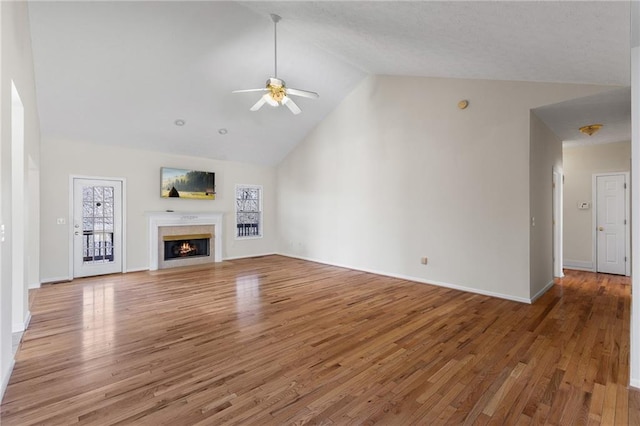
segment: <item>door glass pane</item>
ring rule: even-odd
[[[83,216],[82,220],[83,226],[83,263],[105,263],[114,262],[113,242],[114,228],[113,230],[114,216],[114,188],[111,186],[92,186],[88,187],[83,187]]]

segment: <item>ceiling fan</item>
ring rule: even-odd
[[[231,93],[260,92],[267,92],[249,109],[252,111],[257,111],[266,103],[274,107],[285,105],[294,114],[300,114],[301,110],[295,102],[290,97],[290,95],[315,99],[319,97],[317,93],[309,91],[291,88],[286,87],[284,80],[277,78],[277,24],[282,18],[275,14],[271,14],[272,21],[274,22],[274,77],[270,77],[266,82],[266,87],[262,88],[252,89],[236,90]]]

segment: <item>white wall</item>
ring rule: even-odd
[[[638,172],[640,159],[640,2],[632,2],[631,7],[631,65],[632,129],[632,148],[631,187],[632,219],[631,223],[632,259],[632,299],[630,333],[630,385],[640,389],[640,271],[640,247],[640,225],[636,219],[640,217],[640,173]]]
[[[531,111],[530,124],[530,262],[530,298],[535,299],[545,292],[553,283],[553,180],[553,170],[562,170],[562,141]]]
[[[13,168],[11,146],[12,127],[11,122],[11,82],[14,82],[24,107],[24,154],[17,165],[24,171],[25,187],[37,191],[37,186],[30,183],[29,168],[37,171],[40,165],[39,136],[39,120],[37,112],[27,4],[26,2],[0,2],[0,176],[0,223],[5,224],[6,234],[5,242],[0,243],[0,394],[3,393],[13,365],[11,332],[12,303],[12,266],[13,254],[11,250],[13,240],[16,236],[12,228],[12,172]],[[39,237],[29,234],[37,231],[38,213],[35,212],[25,219],[21,237],[25,242],[27,252],[38,251]],[[26,303],[27,281],[22,273],[23,281],[16,284],[23,294],[18,303]],[[30,264],[31,273],[38,275],[38,266]],[[27,193],[24,197],[28,199],[37,198],[37,194]]]
[[[529,203],[530,109],[610,89],[599,86],[380,76],[371,76],[363,81],[278,167],[278,226],[280,233],[280,251],[284,254],[445,285],[458,286],[473,291],[524,301],[530,300],[530,258]],[[458,110],[457,102],[466,98],[471,102],[467,110]],[[420,265],[421,255],[429,258],[428,266]]]
[[[626,172],[630,171],[631,151],[631,141],[589,146],[583,146],[565,147],[563,151],[565,176],[564,193],[564,263],[567,268],[575,268],[591,270],[594,266],[592,230],[594,226],[592,209],[584,210],[578,209],[578,203],[586,201],[592,203],[592,175],[596,173],[617,172]]]
[[[126,178],[126,266],[128,271],[148,269],[148,226],[145,212],[167,210],[199,212],[209,211],[224,212],[224,233],[223,258],[241,257],[274,253],[277,249],[277,233],[275,227],[275,168],[194,157],[179,156],[162,153],[76,142],[42,140],[41,223],[41,271],[42,283],[69,279],[69,239],[71,219],[69,209],[69,175],[121,178]],[[163,166],[216,172],[216,200],[161,199],[160,194],[160,170]],[[264,235],[262,239],[236,240],[234,216],[235,209],[234,188],[237,183],[264,185]],[[56,218],[65,218],[66,224],[57,226]]]
[[[30,225],[27,237],[27,246],[31,248],[27,252],[27,256],[26,260],[27,266],[27,285],[31,289],[40,287],[40,261],[39,257],[40,237],[40,172],[39,166],[29,156],[28,161],[29,166],[27,184],[28,185],[27,192],[28,199],[26,208]]]

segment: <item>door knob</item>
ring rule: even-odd
[[[597,229],[600,231],[604,231],[604,227],[601,226]]]

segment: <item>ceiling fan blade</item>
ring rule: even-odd
[[[250,111],[256,111],[260,109],[265,103],[266,101],[265,96],[268,96],[266,95],[264,96],[262,96],[250,109]]]
[[[238,93],[255,92],[262,92],[270,90],[266,88],[260,88],[258,89],[251,89],[235,90],[231,92],[234,93]]]
[[[315,99],[319,98],[319,94],[314,92],[303,90],[291,88],[286,88],[287,94],[298,96]]]
[[[264,100],[270,105],[274,107],[276,107],[280,104],[270,95],[272,94],[268,93],[264,95],[263,96]]]
[[[285,96],[282,101],[283,104],[286,105],[293,114],[296,115],[301,113],[301,110],[293,100],[287,96]]]

